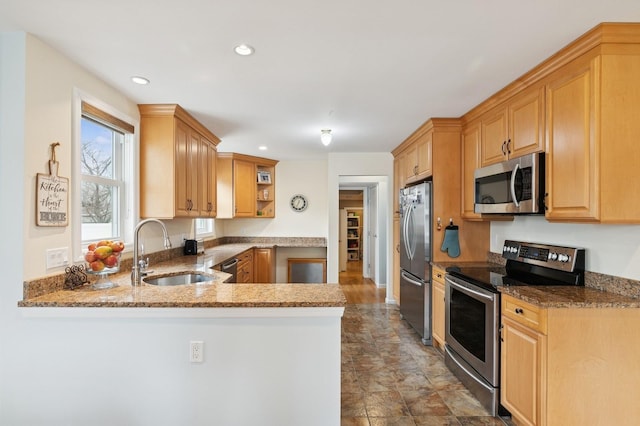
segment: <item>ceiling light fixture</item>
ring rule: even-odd
[[[329,129],[325,129],[321,130],[321,136],[320,134],[321,142],[322,142],[324,146],[328,146],[331,142],[332,138],[331,130]]]
[[[267,150],[267,146],[261,145],[263,146],[259,146],[258,149],[262,151],[266,151]]]
[[[242,56],[248,56],[253,54],[255,50],[254,49],[254,48],[246,44],[240,44],[234,48],[235,53]]]
[[[133,82],[140,85],[146,85],[150,83],[150,82],[147,78],[139,76],[132,76],[131,78],[132,82]]]

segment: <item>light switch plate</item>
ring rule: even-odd
[[[46,268],[48,269],[65,266],[69,265],[69,258],[68,247],[60,247],[62,248],[46,249]]]

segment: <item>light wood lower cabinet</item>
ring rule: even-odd
[[[275,248],[254,248],[254,283],[275,283],[276,279],[275,275],[276,269],[275,263],[276,259]]]
[[[445,275],[445,271],[434,266],[432,269],[432,331],[433,342],[441,348],[444,348],[445,338]]]
[[[254,280],[254,249],[252,248],[242,253],[238,256],[237,275],[237,283],[252,283]]]
[[[640,327],[640,308],[541,308],[504,294],[502,298],[501,363],[501,404],[511,412],[516,425],[572,426],[587,425],[635,425],[640,417],[640,406],[637,402],[637,390],[640,383],[640,370],[637,366],[640,352],[640,333],[632,332]]]

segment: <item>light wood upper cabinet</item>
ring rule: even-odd
[[[605,53],[594,51],[587,53],[551,75],[547,84],[547,205],[546,219],[553,221],[582,221],[606,223],[640,223],[640,200],[630,188],[640,182],[640,169],[638,165],[640,154],[638,110],[640,106],[640,42],[634,44],[608,45]]]
[[[461,161],[462,165],[461,170],[461,203],[462,209],[461,214],[463,219],[470,220],[480,220],[482,216],[474,211],[475,185],[474,173],[476,168],[480,167],[480,153],[481,147],[480,138],[480,122],[476,121],[463,126],[461,142],[462,146],[461,151]]]
[[[140,139],[140,217],[174,218],[179,217],[215,217],[215,206],[208,194],[211,187],[216,185],[215,161],[210,161],[220,140],[177,104],[146,104],[139,106],[141,116]]]
[[[481,160],[482,166],[493,164],[530,153],[544,151],[544,87],[539,85],[531,89],[519,93],[505,103],[482,116],[481,123],[482,156]]]
[[[217,207],[216,190],[217,186],[216,181],[216,172],[217,152],[214,144],[202,136],[200,143],[200,158],[201,160],[200,167],[202,171],[199,175],[203,180],[198,184],[201,192],[200,198],[203,202],[200,205],[200,217],[216,217],[216,205]]]
[[[406,149],[402,156],[402,162],[404,171],[403,176],[405,183],[410,183],[422,180],[432,175],[432,149],[433,131],[428,131],[423,133],[415,134],[415,140]]]
[[[275,217],[275,168],[277,161],[264,158],[234,153],[217,153],[217,218],[224,218],[271,218]]]

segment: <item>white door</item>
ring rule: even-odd
[[[368,214],[367,212],[368,222],[367,231],[369,236],[368,243],[368,263],[367,267],[369,275],[376,285],[380,282],[377,266],[377,258],[379,255],[379,250],[378,246],[379,242],[378,233],[378,220],[377,216],[378,200],[378,186],[373,186],[369,188],[367,200]]]
[[[340,209],[339,228],[339,261],[340,271],[347,271],[347,213],[346,209]]]

